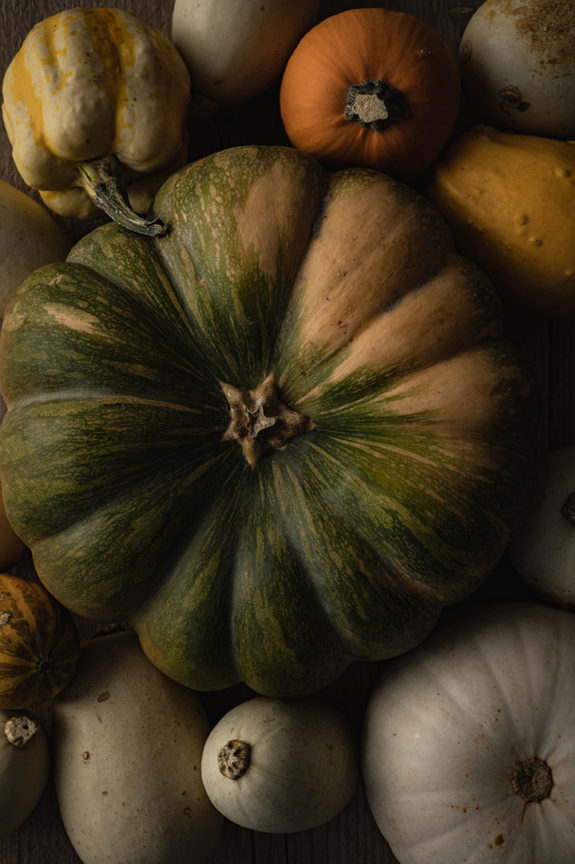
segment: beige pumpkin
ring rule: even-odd
[[[232,709],[216,724],[205,744],[201,763],[202,778],[207,792],[214,805],[230,820],[244,827],[263,832],[286,833],[306,830],[325,823],[337,815],[349,802],[355,790],[359,772],[355,741],[342,715],[330,704],[318,698],[287,700],[258,697],[246,701]]]
[[[10,295],[17,286],[29,273],[43,265],[64,260],[71,246],[71,241],[63,229],[43,206],[15,187],[0,179],[0,317],[2,316]]]
[[[54,703],[54,772],[57,797],[65,829],[83,864],[201,864],[209,858],[215,848],[223,821],[205,794],[200,775],[201,752],[210,727],[197,694],[167,679],[145,658],[133,633],[98,636],[84,646],[75,680]]]
[[[175,0],[172,18],[172,39],[190,70],[195,89],[194,100],[197,105],[228,108],[242,104],[272,85],[280,75],[297,41],[315,22],[319,12],[319,0],[190,0]]]
[[[48,782],[50,767],[50,756],[48,743],[44,730],[36,720],[20,712],[8,712],[0,710],[0,837],[7,836],[16,830],[30,815],[38,803]]]

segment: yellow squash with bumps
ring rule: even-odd
[[[456,138],[434,167],[427,190],[428,195],[449,224],[461,252],[474,260],[491,276],[505,300],[517,309],[550,317],[575,316],[575,142],[500,131],[492,127],[478,126]]]

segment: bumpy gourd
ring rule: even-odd
[[[150,185],[156,190],[166,172],[187,160],[185,116],[190,93],[189,73],[174,46],[159,32],[127,11],[112,8],[80,9],[64,10],[34,25],[6,71],[3,84],[3,116],[16,166],[27,184],[40,192],[45,204],[61,215],[88,218],[98,214],[95,204],[134,230],[161,230],[130,213],[122,193],[124,182],[132,186],[134,205],[145,212],[151,198]]]
[[[473,259],[488,273],[510,306],[516,310],[554,317],[575,315],[575,142],[567,142],[536,136],[504,132],[491,127],[478,126],[456,138],[435,164],[426,192],[449,224],[461,252]]]
[[[109,222],[76,244],[66,263],[38,270],[20,286],[11,304],[0,347],[1,387],[9,409],[0,430],[0,468],[8,516],[31,550],[40,580],[69,609],[97,620],[130,620],[149,658],[167,674],[197,689],[221,689],[241,679],[266,696],[302,695],[318,690],[356,659],[377,659],[410,649],[433,628],[442,607],[473,591],[497,562],[524,511],[530,488],[529,437],[534,393],[519,351],[503,334],[499,299],[483,273],[456,253],[444,223],[422,195],[380,173],[356,169],[331,174],[294,148],[247,146],[215,153],[177,172],[161,189],[151,212],[171,229],[161,238],[142,238]]]

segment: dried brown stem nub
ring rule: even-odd
[[[226,777],[233,780],[237,780],[244,775],[250,766],[251,758],[251,744],[240,740],[234,739],[227,742],[220,750],[217,757],[219,771]]]

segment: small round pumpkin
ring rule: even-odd
[[[68,684],[74,674],[79,654],[79,634],[71,614],[50,596],[41,584],[15,576],[0,574],[0,708],[20,709],[39,704],[52,698]]]
[[[342,166],[357,165],[374,168],[407,180],[422,174],[438,156],[453,131],[460,103],[460,81],[457,60],[439,33],[419,17],[382,8],[362,8],[343,11],[324,19],[306,33],[295,48],[285,68],[280,89],[280,110],[286,133],[294,146],[331,165]]]
[[[48,783],[50,768],[50,751],[47,737],[42,726],[34,718],[19,712],[6,712],[0,709],[0,837],[8,836],[18,828],[31,814],[38,803]]]
[[[458,864],[483,861],[572,863],[575,859],[575,821],[572,816],[575,793],[575,675],[575,616],[569,612],[532,603],[484,604],[458,611],[414,651],[384,665],[367,705],[363,745],[363,771],[369,805],[379,827],[400,864]]]
[[[356,788],[359,774],[359,763],[356,744],[350,729],[340,712],[326,701],[318,698],[283,700],[260,697],[245,701],[225,714],[213,728],[205,743],[201,763],[202,779],[207,793],[214,806],[232,822],[253,830],[272,833],[288,833],[306,830],[321,825],[335,817],[349,802]]]
[[[217,152],[174,174],[156,198],[153,212],[171,229],[161,238],[145,239],[109,223],[80,240],[64,263],[39,269],[20,286],[11,304],[0,347],[2,389],[9,409],[0,428],[0,466],[8,516],[32,552],[38,575],[50,592],[75,613],[101,621],[130,621],[148,657],[169,676],[198,690],[224,689],[241,680],[263,696],[302,696],[321,689],[354,661],[388,657],[412,647],[433,628],[442,607],[472,592],[500,558],[523,513],[530,486],[529,430],[533,407],[531,380],[517,347],[504,335],[499,299],[482,271],[456,254],[444,222],[421,194],[381,173],[355,168],[332,174],[293,147],[244,147]]]

